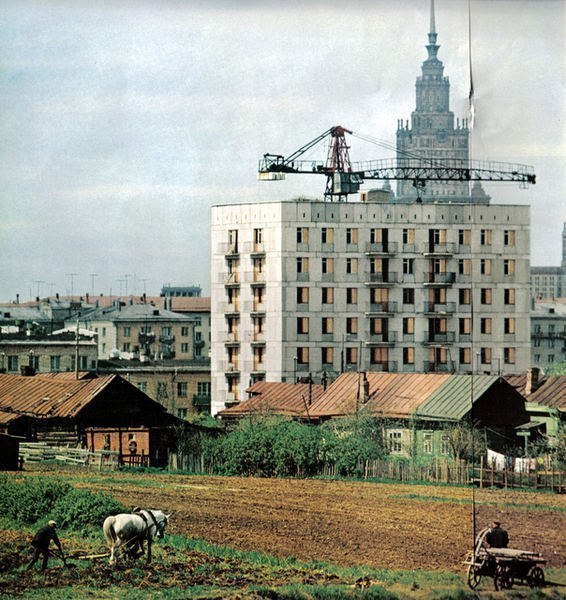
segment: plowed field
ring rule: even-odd
[[[162,509],[173,514],[169,531],[244,550],[256,550],[281,557],[294,556],[303,560],[327,561],[347,566],[360,565],[398,569],[418,569],[462,571],[462,559],[472,546],[471,489],[465,488],[435,487],[431,486],[318,480],[291,480],[179,476],[146,476],[125,479],[116,474],[115,480],[106,478],[89,483],[88,488],[108,491],[127,505]],[[512,547],[543,552],[550,566],[563,567],[566,554],[566,496],[541,493],[476,490],[475,495],[477,528],[481,529],[497,516],[509,533]]]

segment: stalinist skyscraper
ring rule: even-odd
[[[468,120],[464,118],[455,120],[454,114],[450,109],[450,87],[449,78],[444,75],[444,65],[438,58],[438,49],[435,19],[434,0],[431,0],[428,40],[426,47],[428,55],[422,66],[422,74],[416,79],[416,107],[411,116],[411,123],[402,119],[398,121],[397,137],[397,158],[401,166],[404,159],[417,157],[445,165],[451,160],[466,163],[469,157],[469,139]],[[470,194],[469,183],[464,181],[428,182],[420,195],[424,202],[450,202],[468,200]],[[397,199],[403,201],[415,200],[417,192],[410,181],[399,181],[397,188]],[[474,202],[488,202],[488,198],[482,192],[479,186],[474,187]]]

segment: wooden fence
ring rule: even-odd
[[[88,467],[109,468],[117,468],[119,464],[119,452],[103,451],[92,452],[86,449],[57,446],[51,446],[44,442],[23,442],[19,444],[19,455],[21,463],[36,463],[44,461],[53,461],[64,464]]]
[[[542,490],[550,490],[561,493],[565,491],[566,481],[566,473],[554,468],[549,461],[528,472],[516,472],[511,469],[498,470],[485,464],[483,460],[475,466],[463,460],[436,459],[424,464],[408,460],[382,459],[364,461],[358,465],[357,473],[352,477],[367,479],[373,479],[402,482],[416,482],[444,484],[475,485],[482,488],[532,488]],[[202,455],[186,455],[171,453],[169,457],[168,469],[197,474],[210,475],[219,474],[215,464],[210,462]],[[315,476],[337,477],[341,475],[335,463],[325,462]]]

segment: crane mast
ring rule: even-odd
[[[259,180],[275,180],[284,179],[287,173],[325,175],[327,179],[324,199],[331,201],[346,201],[349,194],[357,193],[361,184],[366,180],[412,180],[414,186],[417,190],[417,201],[420,201],[420,192],[425,186],[427,181],[472,181],[517,182],[522,185],[535,184],[536,178],[533,168],[527,165],[496,162],[411,156],[354,163],[350,162],[349,149],[345,135],[353,133],[340,125],[331,128],[286,158],[282,155],[266,154],[259,163],[258,176]],[[331,137],[326,161],[308,160],[297,160],[307,151],[327,137]]]

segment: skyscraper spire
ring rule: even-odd
[[[437,36],[435,24],[435,13],[434,0],[431,0],[430,7],[430,23],[428,37],[428,45],[426,46],[428,51],[428,59],[436,59],[437,52],[439,47],[436,43],[437,41]]]

